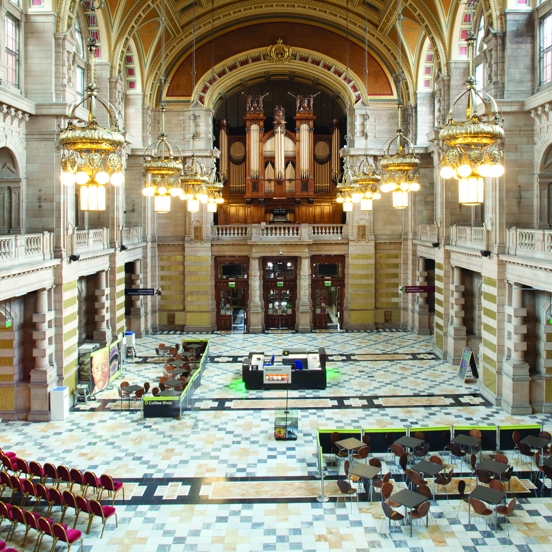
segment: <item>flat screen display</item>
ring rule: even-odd
[[[318,268],[318,272],[319,276],[324,277],[337,277],[338,275],[338,267],[337,263],[333,264],[320,264]]]
[[[240,264],[229,264],[227,265],[223,265],[222,268],[222,276],[225,277],[236,277],[242,276],[242,269]]]

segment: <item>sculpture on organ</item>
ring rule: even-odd
[[[296,112],[313,112],[313,99],[322,92],[319,92],[315,94],[301,95],[295,95],[288,91],[288,94],[296,98]]]
[[[263,113],[263,98],[270,94],[266,93],[262,95],[254,95],[256,96],[250,94],[246,95],[246,112]]]

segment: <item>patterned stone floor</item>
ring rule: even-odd
[[[324,488],[330,502],[317,502],[316,497],[320,484],[315,454],[317,429],[401,427],[405,424],[452,425],[543,423],[549,431],[552,427],[551,416],[511,416],[488,404],[479,394],[475,383],[464,384],[456,378],[456,368],[434,356],[429,339],[404,332],[320,333],[307,334],[193,334],[190,339],[210,339],[210,359],[197,392],[194,411],[188,412],[180,419],[142,419],[138,406],[119,405],[116,389],[107,390],[87,405],[79,403],[66,421],[37,424],[2,422],[0,446],[25,458],[107,473],[125,481],[125,502],[116,499],[119,527],[109,520],[103,539],[99,539],[101,525],[96,521],[83,546],[87,552],[206,551],[322,550],[408,550],[412,552],[486,552],[490,551],[549,552],[552,540],[552,503],[548,481],[544,499],[530,481],[530,463],[519,465],[518,505],[509,527],[500,518],[497,531],[490,530],[483,518],[469,519],[465,504],[452,497],[439,496],[432,504],[429,526],[416,522],[412,538],[404,527],[388,527],[378,502],[368,503],[363,492],[358,503],[336,503],[336,473],[328,471]],[[290,405],[299,411],[299,435],[297,441],[275,441],[273,437],[274,409],[284,405],[286,391],[245,391],[241,381],[241,359],[251,351],[280,354],[284,346],[326,347],[329,354],[327,390],[289,391]],[[177,343],[187,336],[174,333],[137,340],[137,358],[125,365],[123,378],[131,383],[153,382],[162,375],[162,362],[153,351],[159,342]],[[10,544],[19,550],[32,551],[36,542],[33,534],[22,547],[23,530],[18,529]],[[401,488],[400,469],[391,458],[382,458]],[[455,467],[457,477],[469,478],[466,462]],[[50,542],[46,537],[40,551],[49,550]],[[6,538],[5,524],[0,529],[0,539]],[[82,518],[77,528],[86,529]]]

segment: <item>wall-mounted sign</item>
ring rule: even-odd
[[[277,282],[277,287],[283,287],[284,283],[282,282]]]
[[[324,282],[325,286],[326,287],[331,287],[331,281],[326,281]]]
[[[401,286],[398,290],[402,293],[428,293],[435,292],[435,286]]]
[[[128,288],[126,289],[125,290],[125,295],[130,296],[152,296],[156,293],[155,292],[154,288],[150,288],[134,289]]]
[[[228,284],[230,289],[231,288],[235,288],[235,284],[236,286],[235,282],[230,282]]]

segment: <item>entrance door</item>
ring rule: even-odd
[[[284,287],[278,287],[266,290],[265,307],[266,305],[266,325],[267,329],[293,329],[295,325],[295,290]]]
[[[319,329],[339,329],[341,325],[342,310],[341,297],[341,287],[332,285],[331,287],[313,287],[313,303],[314,307],[313,322],[314,328]]]
[[[243,287],[239,287],[227,288],[228,284],[225,284],[226,289],[221,289],[221,286],[218,286],[217,300],[217,329],[224,330],[245,331],[245,322],[247,298],[247,290]]]

